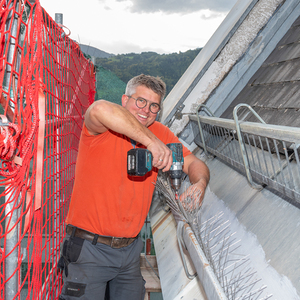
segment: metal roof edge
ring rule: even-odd
[[[227,76],[223,80],[219,86],[217,86],[212,95],[207,100],[206,105],[213,111],[216,116],[220,116],[243,89],[251,78],[260,67],[289,29],[291,26],[299,16],[300,6],[299,0],[294,0],[290,1],[286,1],[275,13],[250,46],[241,59],[234,66]]]
[[[170,121],[180,105],[184,102],[187,97],[215,59],[248,15],[249,13],[259,0],[252,0],[249,5],[245,0],[239,0],[230,12],[204,47],[197,56],[190,66],[183,75],[167,97],[164,101],[164,109],[161,118],[162,123],[166,124]],[[186,85],[187,75],[191,70],[195,64],[201,63],[201,59],[203,67],[197,73],[192,81],[181,95],[179,100],[175,103],[180,87]],[[218,42],[220,34],[226,36],[219,42]],[[238,14],[238,18],[237,22],[235,15]],[[231,28],[229,32],[227,28]],[[214,51],[211,53],[211,48]],[[227,24],[226,28],[223,26]]]

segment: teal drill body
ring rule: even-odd
[[[170,143],[166,145],[169,147],[172,152],[172,156],[173,162],[171,167],[169,171],[170,181],[171,179],[171,184],[176,193],[177,193],[181,186],[182,170],[184,160],[183,155],[182,144],[180,143]]]

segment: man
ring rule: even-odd
[[[172,152],[165,144],[179,141],[168,128],[155,120],[165,93],[165,83],[159,79],[142,74],[130,80],[127,85],[125,93],[122,97],[122,106],[103,100],[95,101],[87,110],[80,141],[77,161],[74,187],[67,218],[67,235],[62,249],[65,268],[64,275],[64,285],[60,299],[96,299],[103,300],[106,292],[109,299],[118,300],[143,300],[145,291],[143,279],[141,275],[139,261],[143,245],[141,240],[138,236],[149,210],[158,170],[168,171],[172,163]],[[183,147],[184,162],[183,169],[192,183],[191,191],[201,193],[200,202],[203,198],[205,189],[209,180],[209,171],[205,164],[191,153],[187,148]],[[142,177],[133,177],[127,175],[127,152],[134,147],[147,148],[153,154],[153,169]]]

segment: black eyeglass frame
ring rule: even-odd
[[[136,105],[137,107],[142,109],[143,108],[147,106],[148,102],[150,102],[150,101],[141,97],[135,98],[131,96],[127,96],[130,98],[133,98],[136,102]],[[156,114],[161,110],[161,106],[157,103],[154,103],[154,102],[150,104],[149,108],[151,112],[151,113]],[[137,104],[138,102],[138,100],[142,100],[145,101],[145,105],[144,106],[140,106]],[[159,108],[157,112],[153,112],[151,108],[152,107],[154,106],[152,105],[156,106],[160,107]]]

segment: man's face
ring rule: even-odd
[[[152,113],[150,110],[150,106],[152,103],[156,103],[160,105],[160,96],[154,92],[150,89],[144,86],[139,86],[136,88],[136,92],[132,95],[133,98],[130,97],[125,95],[122,96],[122,106],[132,113],[135,118],[142,124],[147,127],[149,126],[155,121],[157,114]],[[134,100],[138,98],[142,98],[146,100],[147,100],[147,105],[143,108],[139,108],[136,104],[136,100]]]

